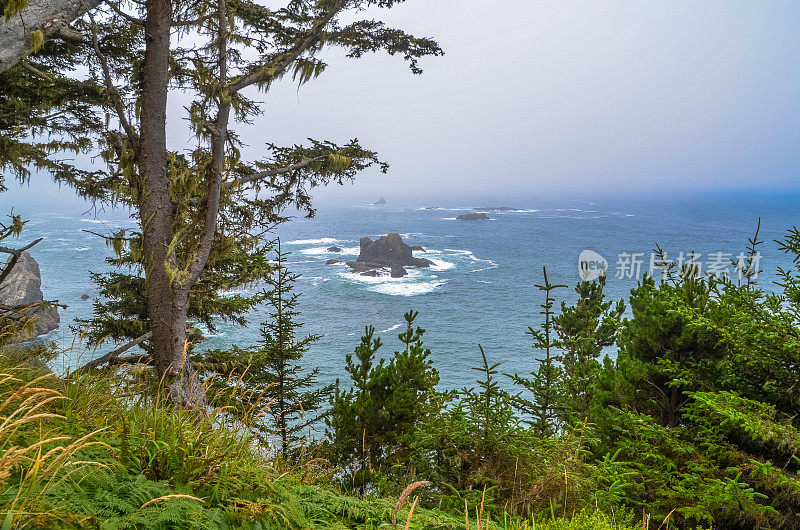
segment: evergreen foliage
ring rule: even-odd
[[[439,377],[429,358],[431,350],[424,348],[422,339],[425,329],[413,326],[418,313],[411,311],[405,314],[406,330],[397,336],[405,347],[395,352],[387,364],[384,359],[376,360],[376,354],[383,342],[374,336],[374,327],[367,327],[359,345],[355,349],[355,360],[351,353],[346,356],[346,370],[350,375],[353,387],[343,391],[337,381],[336,390],[330,401],[331,409],[327,419],[328,437],[331,441],[328,451],[333,462],[344,467],[347,474],[346,483],[363,491],[366,484],[397,466],[402,466],[408,459],[414,434],[425,417],[434,411],[438,400],[435,390]]]
[[[212,376],[216,373],[226,373],[229,377],[219,381],[223,390],[228,390],[231,377],[237,379],[237,387],[242,387],[247,391],[242,393],[240,388],[235,389],[248,397],[245,409],[258,413],[266,418],[261,426],[265,432],[276,437],[282,456],[287,457],[290,449],[298,443],[309,438],[308,428],[320,419],[320,408],[332,388],[319,388],[317,380],[319,369],[304,371],[302,363],[303,356],[320,336],[313,335],[299,336],[303,324],[296,319],[300,316],[297,307],[299,295],[293,291],[295,282],[299,276],[290,272],[285,265],[289,253],[282,251],[278,240],[271,274],[267,280],[268,288],[262,293],[269,311],[268,319],[261,324],[261,339],[257,345],[250,348],[208,352],[199,359],[199,365]],[[230,394],[224,391],[222,395]]]
[[[514,383],[523,387],[531,394],[530,398],[519,395],[515,397],[516,405],[524,415],[529,416],[536,431],[541,436],[549,436],[557,431],[560,424],[558,407],[562,397],[558,382],[562,376],[561,357],[556,353],[560,345],[553,335],[554,314],[553,309],[555,301],[552,294],[555,289],[566,287],[566,285],[554,285],[549,282],[546,270],[543,266],[544,283],[535,287],[545,294],[540,313],[545,318],[541,329],[529,327],[527,332],[534,340],[533,348],[543,352],[545,357],[537,358],[538,367],[536,372],[532,372],[530,378],[515,374],[511,377]]]

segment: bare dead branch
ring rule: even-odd
[[[106,364],[113,364],[117,362],[120,355],[123,353],[147,340],[152,336],[152,332],[148,332],[143,335],[123,345],[100,357],[85,364],[81,367],[73,371],[72,375],[84,373],[90,370]]]

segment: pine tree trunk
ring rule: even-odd
[[[70,31],[68,27],[69,23],[83,15],[100,4],[102,0],[30,0],[24,9],[7,20],[0,18],[0,74],[32,52],[31,32],[39,30],[49,37],[58,37],[60,33]]]
[[[172,8],[170,0],[146,0],[147,14],[145,24],[146,42],[142,92],[141,135],[138,160],[142,179],[142,191],[140,203],[148,309],[152,334],[151,341],[155,365],[168,390],[171,401],[177,406],[192,408],[205,405],[205,398],[202,387],[197,380],[190,360],[186,357],[186,326],[188,295],[189,287],[176,287],[167,269],[171,266],[169,250],[174,235],[173,222],[173,205],[169,196],[169,179],[167,163],[166,123]]]

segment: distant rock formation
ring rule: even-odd
[[[340,263],[340,261],[335,259],[330,259],[326,261],[326,265],[330,265]]]
[[[403,277],[406,273],[404,266],[427,267],[433,265],[432,261],[422,258],[415,258],[412,253],[412,247],[405,244],[398,233],[390,233],[386,235],[375,240],[365,236],[360,239],[360,254],[356,261],[346,262],[354,272],[359,272],[363,275],[370,276],[376,276],[380,274],[379,269],[390,269],[392,277]]]
[[[41,290],[41,277],[38,264],[28,252],[23,252],[8,276],[0,287],[0,304],[8,306],[27,306],[43,301],[43,294]],[[19,340],[30,340],[59,328],[60,317],[56,309],[51,307],[40,307],[29,312],[29,316],[35,318],[35,336],[20,337]]]
[[[83,301],[90,299],[90,297],[89,295],[84,293],[84,294],[81,295],[81,300],[85,300]]]
[[[486,211],[516,211],[519,209],[505,206],[495,206],[493,207],[485,207],[475,208],[475,210]]]
[[[327,252],[342,252],[343,249],[337,246],[331,246],[326,249]]]
[[[489,220],[490,218],[484,213],[472,213],[470,214],[464,214],[457,216],[456,220]]]
[[[384,197],[380,197],[380,199],[376,202],[372,204],[374,205],[386,205],[387,203]]]

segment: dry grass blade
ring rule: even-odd
[[[431,483],[428,481],[417,481],[410,484],[404,489],[399,498],[396,504],[392,514],[392,524],[396,524],[396,515],[402,508],[405,504],[407,500],[414,491],[418,488],[422,486]]]
[[[410,529],[411,521],[413,516],[413,512],[418,504],[419,499],[418,495],[414,500],[410,509],[405,526],[405,530],[409,530]]]
[[[205,502],[204,499],[184,494],[172,494],[152,499],[141,506],[140,509],[142,509],[152,504],[166,500],[177,498],[193,500],[203,503]]]

